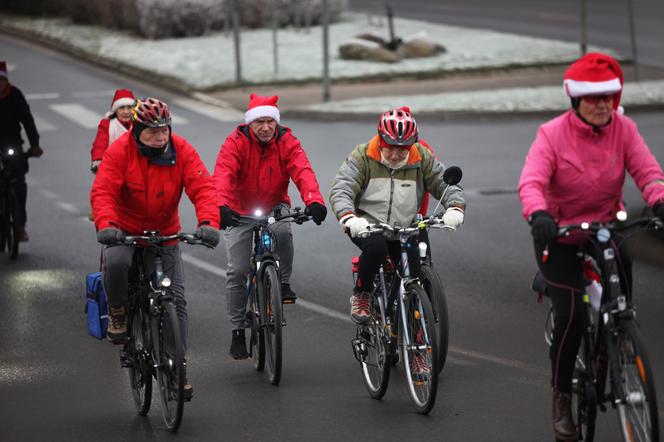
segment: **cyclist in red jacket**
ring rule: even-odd
[[[321,224],[327,213],[317,180],[304,150],[289,128],[280,125],[280,115],[277,106],[278,96],[266,97],[251,94],[249,108],[245,115],[245,124],[239,126],[230,134],[221,147],[214,170],[214,180],[217,192],[217,203],[220,208],[221,220],[227,252],[227,307],[233,329],[230,355],[235,359],[246,359],[248,355],[244,331],[249,325],[246,319],[247,297],[244,278],[249,271],[249,263],[252,246],[252,224],[238,221],[238,215],[253,215],[257,209],[266,214],[282,207],[289,207],[288,186],[291,178],[298,188],[306,206],[305,213],[311,215],[316,224]],[[272,228],[275,233],[279,250],[283,303],[294,303],[296,298],[289,285],[293,259],[292,237],[289,222],[275,224]]]
[[[139,235],[148,230],[157,230],[164,236],[177,233],[180,229],[178,208],[183,189],[195,206],[198,223],[197,236],[209,245],[216,246],[219,241],[219,216],[212,179],[195,149],[182,137],[171,132],[171,114],[166,104],[153,98],[137,102],[133,112],[133,126],[105,151],[91,191],[91,200],[98,241],[106,246],[103,250],[103,285],[108,297],[109,315],[108,338],[115,344],[125,343],[127,336],[127,299],[128,279],[135,247],[114,246],[125,235]],[[183,281],[183,266],[178,243],[162,245],[162,258],[165,272],[172,281],[171,288],[174,294],[185,347],[187,340],[187,315]],[[152,266],[151,256],[146,252],[145,265]],[[191,396],[191,384],[184,387],[187,395]]]

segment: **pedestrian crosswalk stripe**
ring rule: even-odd
[[[229,122],[236,123],[244,120],[244,114],[232,108],[224,108],[207,104],[197,100],[186,98],[177,98],[172,101],[177,105],[191,111],[221,122]]]
[[[47,121],[35,115],[34,118],[36,126],[39,132],[53,131],[57,128]]]
[[[172,123],[176,125],[185,125],[189,123],[189,120],[181,116],[177,115],[174,112],[172,115]]]
[[[48,105],[52,110],[79,125],[90,130],[97,128],[101,116],[100,114],[77,103],[62,103],[58,104],[54,104]]]
[[[61,94],[57,93],[32,93],[30,94],[26,94],[25,97],[27,101],[37,100],[48,99],[59,99]]]

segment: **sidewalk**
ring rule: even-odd
[[[235,69],[232,39],[220,33],[199,37],[153,41],[137,38],[127,33],[90,26],[73,25],[64,19],[38,19],[0,15],[0,31],[37,41],[121,72],[190,94],[195,98],[241,111],[245,109],[249,92],[280,95],[280,107],[285,115],[309,118],[351,119],[365,115],[374,115],[394,106],[409,104],[417,115],[430,115],[440,117],[495,115],[550,112],[566,109],[569,105],[562,91],[562,74],[566,66],[578,57],[578,45],[565,42],[435,24],[413,20],[395,19],[395,26],[400,35],[406,36],[423,31],[447,48],[447,52],[433,57],[406,60],[393,64],[339,59],[337,52],[338,44],[353,36],[368,31],[386,35],[387,29],[368,25],[364,15],[348,14],[343,21],[330,25],[332,102],[322,103],[321,70],[321,27],[312,27],[308,33],[285,29],[279,30],[279,74],[273,72],[271,31],[242,29],[241,37],[244,87],[235,87]],[[627,109],[664,109],[664,70],[641,66],[641,77],[650,81],[637,84],[628,81],[625,86],[624,104]],[[630,67],[626,66],[626,79],[631,79]],[[620,56],[605,48],[589,48],[611,53]]]

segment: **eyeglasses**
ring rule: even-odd
[[[586,95],[581,97],[582,99],[588,103],[593,105],[597,105],[600,101],[613,101],[617,98],[618,94],[602,94],[600,95]]]

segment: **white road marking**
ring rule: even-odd
[[[77,124],[87,129],[91,130],[96,129],[101,118],[100,114],[77,103],[62,103],[60,104],[56,104],[48,105],[51,109]]]
[[[82,98],[105,97],[113,97],[115,91],[113,90],[103,90],[99,91],[79,92],[74,92],[70,95],[74,98]]]
[[[68,212],[77,214],[80,212],[78,208],[72,204],[60,201],[56,201],[56,205],[64,210]]]
[[[504,366],[542,375],[546,374],[545,370],[527,364],[517,360],[499,357],[471,350],[467,350],[456,346],[449,346],[449,352],[467,358],[485,361]],[[349,314],[339,312],[319,304],[298,297],[296,305],[319,314],[347,323],[352,323]],[[227,273],[223,268],[209,263],[193,256],[183,253],[182,256],[183,260],[201,269],[220,277],[225,278]]]
[[[53,131],[57,128],[51,124],[47,121],[37,116],[34,116],[35,123],[37,128],[39,132]]]
[[[39,100],[52,99],[59,99],[60,97],[60,93],[32,93],[30,94],[26,94],[25,97],[27,101]]]
[[[51,199],[57,199],[59,196],[55,193],[49,190],[45,189],[40,189],[40,191],[46,198]]]
[[[174,113],[172,113],[172,123],[177,126],[178,125],[185,125],[189,123],[189,120]]]
[[[221,122],[231,122],[235,123],[244,121],[244,114],[230,107],[226,108],[211,105],[198,100],[187,98],[177,98],[172,101],[176,105],[191,111]]]

